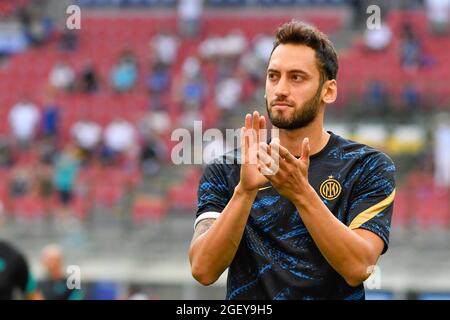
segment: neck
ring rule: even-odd
[[[304,138],[308,137],[310,142],[310,155],[313,155],[319,152],[325,147],[329,140],[330,134],[325,131],[323,127],[323,122],[317,116],[316,120],[320,120],[313,122],[306,127],[292,130],[280,129],[279,132],[280,144],[289,150],[291,154],[298,157],[301,156],[302,150],[302,143]]]

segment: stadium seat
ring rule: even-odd
[[[146,221],[157,222],[161,221],[165,215],[167,211],[167,207],[165,199],[163,198],[144,196],[140,196],[135,199],[132,209],[132,214],[133,220],[135,224],[139,224]]]

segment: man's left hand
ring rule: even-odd
[[[278,139],[274,139],[274,141],[270,143],[266,150],[261,150],[258,153],[258,170],[269,180],[272,185],[279,193],[281,195],[289,199],[295,204],[302,195],[306,194],[310,189],[308,178],[309,159],[310,151],[309,139],[305,138],[302,143],[302,153],[299,159],[295,158],[285,147],[281,146]]]

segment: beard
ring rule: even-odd
[[[320,109],[320,97],[322,86],[319,87],[314,97],[307,101],[300,107],[296,107],[295,104],[290,102],[285,99],[277,99],[271,102],[271,107],[278,102],[285,102],[290,104],[294,109],[294,113],[290,116],[285,116],[272,112],[272,107],[269,108],[269,105],[266,98],[266,106],[268,115],[271,122],[274,126],[280,129],[292,130],[306,127],[312,122],[314,121],[318,114]]]

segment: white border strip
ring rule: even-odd
[[[194,223],[194,230],[199,222],[206,219],[217,219],[221,213],[217,212],[209,211],[211,212],[205,212],[198,216],[196,219]]]

